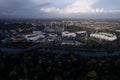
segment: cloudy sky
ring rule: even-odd
[[[120,0],[0,0],[0,18],[120,18]]]

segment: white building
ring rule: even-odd
[[[72,38],[76,37],[76,33],[71,33],[67,31],[63,31],[65,32],[62,32],[62,37],[74,37]]]
[[[42,31],[33,31],[33,34],[42,34]]]
[[[87,36],[87,31],[79,31],[75,33],[77,34],[77,37],[83,37]]]
[[[116,30],[116,32],[120,32],[120,30]]]
[[[86,31],[80,31],[76,32],[76,34],[86,34],[88,32]]]
[[[41,38],[45,38],[45,35],[41,34],[28,34],[24,36],[26,37],[25,38],[29,41],[35,41]]]
[[[97,33],[94,33],[90,34],[90,38],[91,37],[102,40],[109,41],[113,41],[117,39],[117,36],[114,34],[106,33],[101,32]]]
[[[61,44],[64,45],[74,45],[75,44],[74,40],[63,40]]]
[[[48,33],[49,37],[57,37],[59,35],[54,33],[49,33],[49,35]]]

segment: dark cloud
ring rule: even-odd
[[[43,7],[50,5],[51,3],[48,2],[44,3],[38,3],[40,4],[36,3],[38,4],[31,2],[33,1],[27,0],[0,0],[0,17],[3,18],[8,18],[6,17],[11,18],[24,17],[28,18],[26,17],[32,17],[39,16],[40,18],[40,14],[43,12],[40,12],[40,8]]]

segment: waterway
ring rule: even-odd
[[[93,57],[98,57],[113,56],[119,56],[120,55],[120,51],[106,52],[108,51],[92,51],[78,50],[79,49],[76,50],[64,49],[65,48],[61,49],[48,47],[44,47],[40,45],[36,45],[29,48],[25,49],[20,49],[6,48],[0,48],[0,51],[5,54],[15,54],[23,52],[26,52],[31,50],[35,50],[39,49],[45,53],[49,53],[52,54],[50,53],[55,54],[59,54],[57,53],[66,54],[72,53],[77,54],[82,56]]]

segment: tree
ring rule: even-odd
[[[87,76],[91,78],[97,77],[97,75],[96,71],[91,71],[87,73]]]
[[[62,80],[62,77],[59,75],[55,75],[54,80]]]

